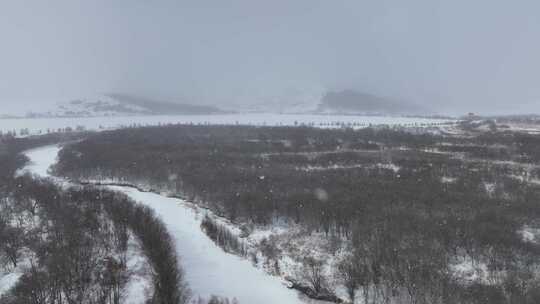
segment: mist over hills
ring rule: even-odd
[[[357,115],[430,115],[435,113],[426,107],[419,106],[413,103],[396,98],[390,98],[351,89],[347,89],[338,91],[317,89],[311,90],[293,90],[279,94],[255,97],[236,103],[228,108],[235,112],[248,113],[254,112],[261,113],[307,114],[334,114]]]
[[[429,110],[423,107],[405,101],[388,98],[348,89],[340,91],[327,91],[322,98],[317,111],[324,113],[355,114],[379,115],[422,115],[429,114]]]
[[[197,105],[158,100],[121,93],[109,93],[107,94],[75,99],[65,102],[57,103],[47,110],[41,111],[31,111],[27,113],[26,117],[88,117],[111,116],[159,115],[186,115],[209,114],[217,114],[225,112],[216,107],[204,105]]]
[[[225,112],[216,107],[207,105],[198,105],[183,103],[178,103],[170,101],[164,101],[141,97],[122,93],[110,93],[106,95],[122,103],[140,107],[148,110],[154,115],[181,114],[213,114],[223,113]]]
[[[90,117],[113,116],[160,115],[201,115],[235,113],[262,113],[285,114],[334,114],[357,115],[388,115],[392,116],[407,115],[433,115],[432,111],[413,103],[397,99],[384,97],[369,93],[348,89],[339,91],[311,90],[306,89],[302,90],[293,90],[280,94],[246,97],[235,101],[215,103],[212,106],[212,100],[207,100],[202,104],[179,102],[174,99],[166,100],[120,92],[102,94],[73,99],[66,102],[60,102],[43,109],[28,109],[25,116],[30,118],[49,117]],[[13,117],[7,115],[1,118]]]

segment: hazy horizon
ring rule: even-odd
[[[403,1],[288,1],[280,0],[271,2],[234,0],[226,2],[208,1],[84,1],[80,0],[8,1],[0,3],[0,32],[3,46],[0,50],[0,114],[28,108],[38,110],[57,102],[109,92],[124,92],[158,99],[226,106],[236,103],[250,103],[313,97],[330,90],[352,89],[362,92],[414,102],[442,114],[457,114],[471,111],[488,114],[540,113],[540,87],[538,83],[540,42],[537,38],[540,32],[539,3],[534,1],[510,2],[481,0],[473,2],[461,0],[448,2],[423,0]]]

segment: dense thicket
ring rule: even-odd
[[[392,129],[328,130],[307,128],[168,126],[121,130],[94,135],[63,150],[56,170],[59,174],[78,179],[91,178],[113,178],[172,191],[204,204],[233,221],[269,224],[277,220],[286,220],[298,223],[309,229],[344,239],[352,244],[351,254],[339,270],[345,283],[352,291],[361,290],[364,298],[383,303],[406,297],[413,303],[485,303],[487,298],[492,303],[538,303],[538,272],[540,248],[536,242],[524,240],[519,231],[525,227],[538,227],[540,190],[533,183],[538,173],[536,161],[540,160],[540,136],[506,132],[488,133],[472,137],[454,137],[423,134],[419,136]],[[473,265],[487,265],[486,276],[471,283],[466,283],[453,276],[453,267],[462,257]]]
[[[27,250],[33,253],[29,256],[31,267],[23,276],[12,292],[12,296],[5,299],[6,303],[90,303],[94,302],[119,303],[124,287],[128,281],[127,262],[127,248],[128,232],[104,217],[104,211],[95,203],[98,193],[86,193],[82,197],[76,190],[60,191],[52,184],[37,181],[29,177],[16,179],[18,185],[12,197],[7,199],[2,210],[7,223],[14,218],[23,218],[26,224],[16,226],[20,231],[19,251]]]
[[[206,215],[201,222],[201,228],[207,235],[211,239],[226,252],[230,252],[242,256],[247,256],[247,250],[245,245],[241,240],[226,227],[220,224],[210,217],[211,216]]]
[[[26,175],[15,178],[14,174],[27,160],[18,152],[28,149],[65,140],[65,136],[49,135],[45,137],[25,138],[4,138],[0,143],[0,175],[2,181],[0,195],[0,267],[8,271],[16,268],[20,262],[25,263],[24,273],[14,288],[0,299],[0,303],[27,304],[97,303],[120,303],[131,274],[128,268],[128,242],[131,235],[138,241],[151,267],[153,290],[149,303],[187,303],[190,294],[184,282],[183,273],[177,260],[174,245],[163,224],[151,210],[130,200],[125,195],[90,187],[60,188],[53,183]]]

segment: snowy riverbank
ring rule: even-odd
[[[109,186],[110,189],[124,193],[135,200],[154,209],[166,225],[169,232],[175,240],[180,261],[186,272],[186,278],[193,292],[195,298],[199,297],[207,298],[213,295],[238,299],[239,303],[256,303],[267,304],[281,303],[285,304],[310,302],[295,291],[288,289],[280,278],[268,275],[263,271],[252,266],[250,262],[234,255],[226,253],[213,243],[200,229],[200,224],[204,215],[190,207],[181,199],[168,197],[149,192],[143,192],[131,187],[115,186]],[[28,151],[24,154],[32,161],[24,170],[40,176],[49,177],[48,168],[55,163],[60,147],[55,145]]]

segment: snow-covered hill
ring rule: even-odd
[[[345,114],[378,115],[422,115],[431,114],[429,110],[423,107],[419,106],[407,101],[385,97],[359,91],[351,90],[344,90],[340,91],[329,91],[325,93],[317,110],[319,113]]]
[[[200,115],[234,113],[303,114],[399,116],[406,115],[426,115],[430,111],[410,103],[351,90],[337,91],[329,91],[319,88],[314,89],[289,89],[282,92],[270,92],[248,93],[222,99],[202,99],[205,105],[164,101],[121,93],[113,93],[73,99],[43,108],[39,105],[52,104],[43,102],[23,103],[41,107],[32,109],[26,116],[27,118],[82,117],[172,115]],[[1,116],[3,114],[12,114],[0,112],[1,118],[10,118]],[[19,114],[15,116],[21,117],[26,115]],[[219,104],[217,107],[209,104]]]
[[[97,96],[88,98],[76,99],[66,102],[56,103],[51,110],[43,113],[30,113],[29,116],[58,117],[83,117],[106,116],[120,116],[125,115],[148,114],[149,110],[139,106],[123,103],[120,102],[108,96]]]
[[[75,99],[65,102],[57,103],[47,110],[38,112],[29,112],[26,116],[30,118],[41,117],[92,117],[115,116],[155,115],[211,114],[223,112],[215,107],[184,104],[162,101],[158,101],[146,98],[137,97],[125,94],[108,94],[106,95],[98,95],[90,97]]]

